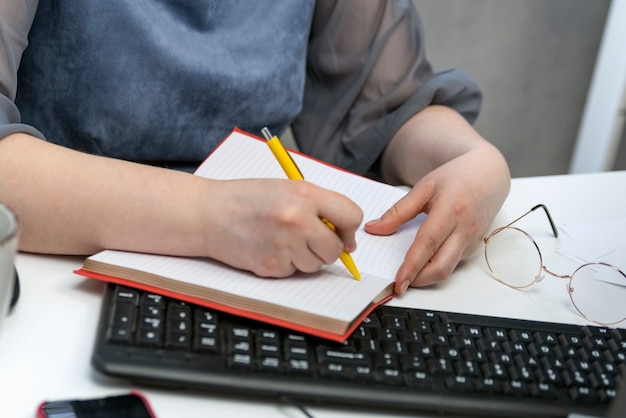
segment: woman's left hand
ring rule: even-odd
[[[378,235],[389,235],[398,230],[401,226],[421,213],[428,215],[421,226],[396,275],[395,292],[402,295],[409,286],[420,287],[437,283],[448,277],[461,260],[470,256],[476,250],[509,192],[510,178],[507,164],[498,150],[482,138],[463,120],[457,120],[461,116],[448,109],[436,109],[418,119],[409,121],[390,143],[391,151],[387,156],[387,167],[383,166],[383,174],[392,167],[396,182],[409,183],[414,176],[414,183],[410,192],[384,213],[379,219],[368,222],[365,226],[366,232]],[[416,160],[426,172],[421,172],[409,165]],[[447,134],[431,135],[443,126]],[[449,121],[451,117],[453,123],[441,125],[441,118]],[[427,145],[431,147],[425,155],[421,148]],[[406,158],[412,155],[422,155],[421,161],[417,158]],[[430,141],[430,137],[437,137],[437,141]],[[430,163],[434,168],[426,170]],[[419,128],[410,125],[419,123]]]

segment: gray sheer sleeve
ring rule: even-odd
[[[0,139],[12,133],[21,132],[43,138],[42,134],[33,127],[22,123],[18,108],[14,103],[17,87],[17,73],[22,54],[28,44],[28,34],[36,12],[38,4],[38,0],[0,0]]]
[[[425,56],[422,24],[411,0],[368,1],[352,0],[318,0],[312,27],[307,60],[307,78],[302,112],[293,123],[292,129],[299,148],[306,153],[360,174],[376,169],[375,163],[386,145],[397,131],[410,117],[431,104],[445,105],[456,109],[471,123],[476,119],[481,103],[481,94],[477,85],[461,70],[455,69],[434,73]]]

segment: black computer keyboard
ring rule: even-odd
[[[137,384],[209,390],[222,394],[257,396],[302,403],[350,406],[356,409],[455,414],[471,416],[504,416],[555,417],[574,412],[595,416],[603,416],[617,392],[626,358],[626,330],[528,321],[384,306],[378,307],[344,344],[335,343],[122,286],[107,284],[92,360],[94,367],[105,374],[126,378]]]

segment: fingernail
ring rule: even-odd
[[[379,219],[372,220],[367,222],[366,225],[366,226],[370,226],[375,225],[381,222],[381,221],[380,217]]]
[[[408,281],[404,281],[400,284],[400,288],[399,295],[403,295],[407,290],[410,284],[410,282]]]

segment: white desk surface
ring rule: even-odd
[[[37,405],[43,400],[98,397],[126,392],[133,387],[127,383],[98,375],[89,363],[99,309],[103,284],[73,274],[73,270],[81,265],[83,258],[18,254],[17,265],[21,280],[21,297],[16,308],[5,321],[3,333],[0,337],[0,416],[15,418],[34,417]],[[548,277],[529,291],[515,291],[496,282],[489,276],[480,247],[473,258],[458,268],[444,284],[428,289],[412,289],[403,297],[389,302],[395,305],[573,323],[586,323],[571,307],[562,281]],[[494,223],[494,227],[506,224],[538,203],[547,204],[556,223],[625,218],[626,171],[513,179],[511,193]],[[213,416],[304,417],[298,409],[273,402],[259,402],[221,397],[211,394],[138,388],[147,396],[159,418],[200,417]],[[577,264],[553,251],[557,239],[550,238],[548,226],[542,216],[531,215],[523,220],[521,226],[536,237],[544,255],[544,263],[554,271],[569,274]],[[363,410],[310,407],[309,411],[316,417],[381,416]]]

